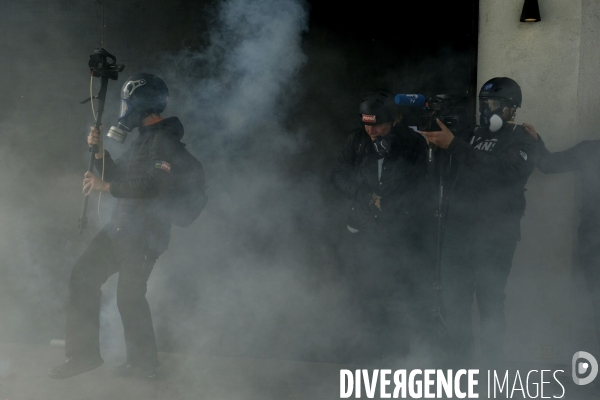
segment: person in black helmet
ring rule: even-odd
[[[96,368],[103,363],[99,347],[99,316],[102,284],[113,274],[118,272],[117,304],[123,324],[128,361],[112,371],[121,375],[131,374],[154,378],[159,364],[150,310],[146,298],[146,284],[157,258],[168,248],[171,227],[164,195],[172,177],[171,170],[177,162],[175,154],[182,145],[183,127],[177,117],[164,118],[160,115],[167,105],[168,89],[161,79],[151,74],[141,73],[129,78],[124,84],[121,95],[122,102],[118,128],[111,128],[111,134],[123,141],[127,132],[138,128],[139,134],[124,155],[115,161],[103,147],[102,134],[93,127],[88,136],[88,144],[98,146],[99,151],[95,155],[95,166],[99,175],[86,171],[83,183],[83,194],[88,195],[93,191],[103,192],[118,199],[111,220],[95,237],[75,264],[70,277],[67,311],[65,352],[67,359],[64,363],[51,369],[48,374],[52,378],[67,378]]]
[[[448,352],[451,361],[467,361],[472,357],[473,339],[471,320],[471,309],[475,293],[480,314],[482,358],[486,361],[502,359],[505,328],[504,301],[505,289],[517,243],[520,239],[520,222],[525,210],[525,185],[535,166],[539,151],[536,143],[523,127],[514,123],[516,109],[521,107],[522,97],[519,85],[511,78],[499,77],[487,81],[479,92],[480,124],[466,141],[454,136],[446,126],[438,120],[441,131],[421,132],[437,146],[447,150],[457,168],[450,189],[446,222],[443,240],[441,285],[443,308],[442,313],[447,326]]]
[[[369,327],[364,336],[356,335],[360,346],[351,350],[354,357],[370,357],[379,355],[378,351],[406,353],[409,345],[407,335],[416,321],[411,318],[414,314],[426,316],[427,310],[415,302],[417,288],[413,283],[416,273],[423,271],[413,265],[414,258],[412,253],[415,249],[419,225],[416,221],[421,200],[419,192],[425,178],[426,141],[419,134],[404,124],[393,99],[392,93],[386,90],[376,90],[365,95],[359,105],[359,120],[362,126],[351,132],[346,141],[331,174],[332,183],[349,201],[345,246],[342,252],[347,259],[344,266],[344,279],[348,282],[355,301]],[[374,345],[382,345],[380,350]]]

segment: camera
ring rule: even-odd
[[[118,80],[118,73],[122,72],[125,66],[121,64],[116,64],[116,57],[109,53],[103,48],[97,48],[91,56],[88,65],[91,72],[94,77],[106,77],[114,80]]]
[[[446,94],[438,94],[427,98],[423,110],[417,114],[417,129],[420,131],[437,131],[441,130],[436,122],[436,118],[446,125],[451,131],[456,132],[465,129],[466,125],[466,111],[465,107],[461,105],[450,96]]]

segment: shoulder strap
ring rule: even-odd
[[[366,149],[367,144],[364,135],[359,135],[359,137],[356,143],[355,144],[355,150],[354,161],[355,165],[358,165],[362,163]]]

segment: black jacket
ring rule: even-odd
[[[590,231],[597,232],[600,221],[600,210],[598,206],[600,203],[600,140],[590,140],[584,141],[564,151],[552,153],[546,149],[543,141],[540,136],[538,140],[540,148],[540,158],[537,164],[538,169],[544,173],[558,173],[574,171],[580,171],[582,183],[581,210],[582,217],[580,227],[580,233],[584,233]]]
[[[391,153],[383,160],[381,180],[378,176],[378,162],[380,158],[374,148],[373,143],[363,128],[357,129],[350,134],[334,167],[331,176],[332,184],[350,200],[348,225],[360,231],[379,232],[383,229],[398,232],[412,225],[411,217],[418,213],[416,209],[420,196],[419,191],[425,180],[425,141],[421,136],[405,125],[396,125],[389,134],[392,139]],[[381,211],[370,203],[372,192],[381,197]]]
[[[456,169],[449,195],[448,219],[446,228],[449,234],[464,235],[465,240],[499,238],[513,240],[520,240],[520,221],[525,212],[526,203],[524,194],[527,181],[534,169],[539,155],[539,149],[535,139],[528,135],[522,126],[509,124],[506,128],[494,133],[481,127],[477,127],[472,135],[466,141],[456,137],[451,143],[447,150],[452,157]]]
[[[168,205],[165,199],[171,176],[170,169],[177,161],[175,157],[178,149],[183,145],[180,141],[184,133],[183,126],[177,117],[171,117],[149,126],[139,128],[139,135],[131,144],[130,148],[114,162],[109,153],[105,151],[104,170],[104,180],[110,183],[110,193],[118,200],[110,222],[117,228],[132,232],[136,235],[143,235],[146,239],[149,247],[160,254],[167,248],[169,240],[171,223],[169,218]],[[102,160],[95,160],[95,167],[101,174],[103,166]]]

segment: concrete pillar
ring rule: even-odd
[[[558,151],[572,146],[583,139],[600,138],[600,53],[597,49],[600,37],[600,3],[595,0],[539,0],[542,22],[534,23],[523,23],[519,21],[523,0],[480,0],[480,13],[478,75],[479,88],[488,79],[498,76],[509,76],[520,84],[523,94],[522,108],[517,113],[517,123],[528,122],[533,124],[544,139],[549,150]],[[537,170],[531,177],[527,186],[527,210],[522,222],[522,239],[518,246],[507,288],[506,310],[508,326],[505,350],[509,359],[532,362],[538,361],[569,363],[574,350],[600,351],[592,327],[589,299],[582,279],[578,278],[575,253],[576,229],[579,222],[577,186],[577,174],[543,175]]]

